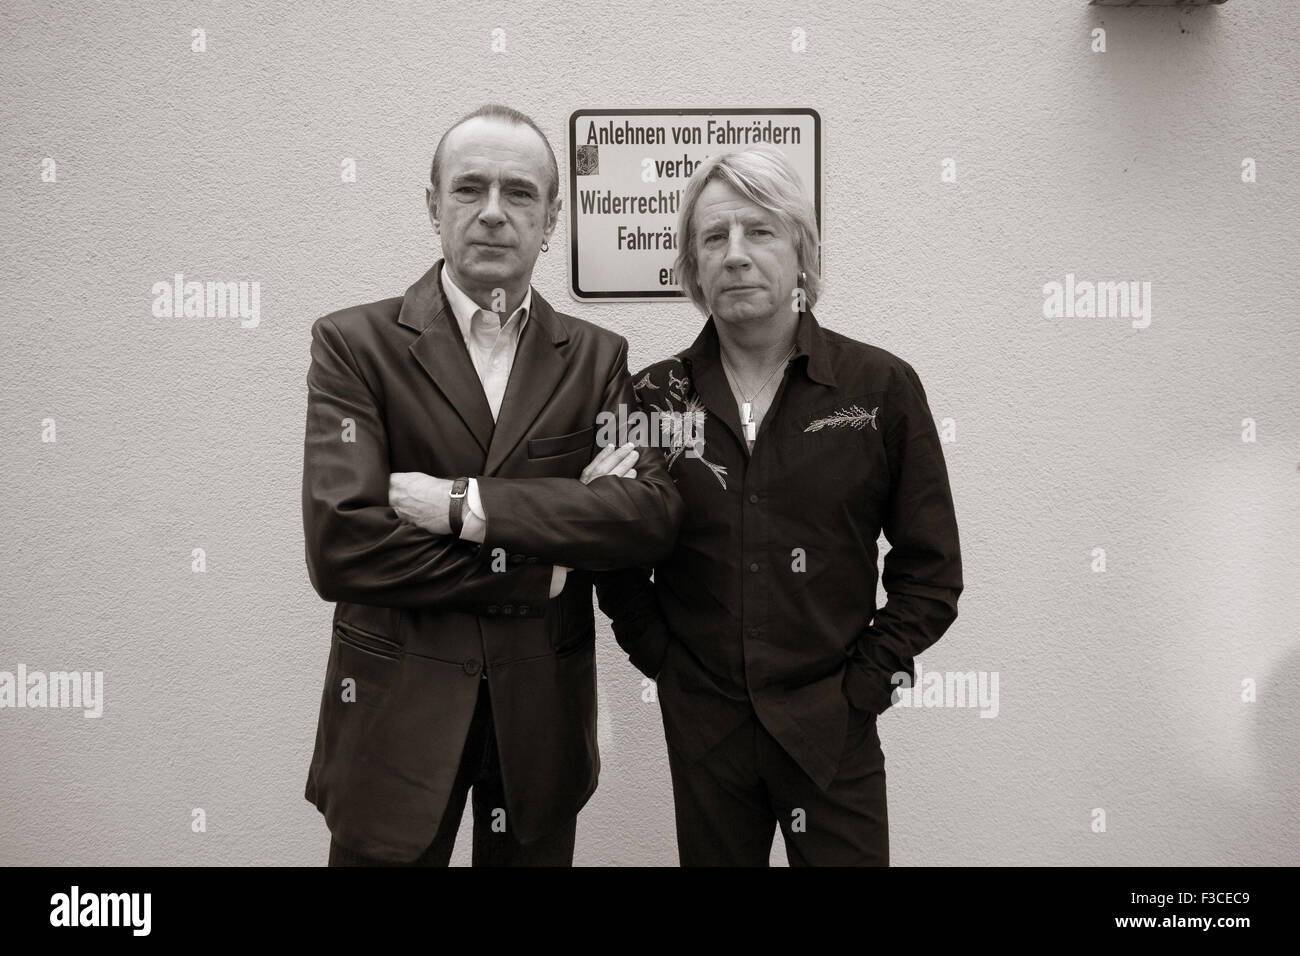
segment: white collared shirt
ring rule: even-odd
[[[522,331],[528,319],[531,307],[531,285],[527,291],[521,305],[503,322],[500,314],[480,308],[451,278],[444,264],[441,274],[442,285],[483,388],[495,422],[498,415]]]
[[[514,362],[519,340],[531,310],[531,285],[521,304],[503,323],[500,314],[480,308],[451,278],[444,262],[441,272],[441,282],[495,421],[498,415]],[[466,502],[472,512],[480,518],[485,518],[476,479],[470,478]]]

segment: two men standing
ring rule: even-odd
[[[624,338],[553,310],[528,283],[559,213],[557,164],[543,133],[524,115],[495,105],[475,112],[448,131],[435,152],[429,207],[446,256],[401,297],[332,313],[314,324],[303,489],[308,568],[318,594],[338,604],[306,797],[324,813],[332,835],[331,864],[446,864],[469,790],[474,794],[474,864],[571,864],[576,816],[597,785],[592,585],[633,665],[659,682],[682,864],[764,865],[778,824],[794,864],[888,864],[884,766],[875,717],[890,705],[891,680],[950,626],[962,587],[956,525],[941,448],[916,371],[892,354],[821,328],[811,314],[820,287],[816,218],[795,172],[776,150],[760,147],[709,158],[693,175],[683,196],[676,275],[708,320],[691,348],[630,377]],[[665,430],[645,447],[594,451],[598,415],[657,410]],[[883,578],[890,600],[876,613],[877,540],[882,528],[890,543]],[[693,415],[702,442],[687,450],[673,413]]]

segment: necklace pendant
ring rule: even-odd
[[[748,424],[753,422],[752,402],[744,402],[742,406],[742,424]]]
[[[754,421],[750,420],[744,423],[744,429],[747,441],[754,442],[756,438],[757,425]]]

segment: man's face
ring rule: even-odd
[[[532,128],[478,116],[453,130],[444,141],[437,196],[430,187],[426,189],[431,221],[441,240],[444,257],[457,284],[469,291],[485,291],[528,283],[541,244],[553,231],[561,204],[558,198],[553,204],[546,199],[550,181],[549,153],[543,141]]]
[[[714,179],[706,185],[697,202],[693,220],[698,279],[710,312],[718,321],[737,324],[762,323],[793,307],[792,294],[797,282],[798,264],[794,238],[773,214],[745,198],[724,182]]]

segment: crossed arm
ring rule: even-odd
[[[681,518],[681,502],[656,450],[637,461],[636,478],[617,472],[628,463],[606,459],[601,468],[617,466],[589,478],[477,479],[488,519],[481,545],[403,519],[390,500],[389,448],[379,400],[372,392],[342,334],[327,316],[313,324],[302,494],[306,556],[311,583],[323,599],[397,607],[441,607],[482,613],[490,604],[513,600],[543,615],[553,578],[552,565],[600,569],[656,560],[672,547]],[[605,385],[601,406],[614,411],[620,402],[635,403],[623,342]],[[491,555],[496,548],[535,556],[543,563],[523,562],[493,571]],[[442,528],[435,512],[446,504],[446,492],[431,494],[422,506],[433,527]],[[415,479],[426,494],[441,489],[433,475]]]
[[[436,535],[451,535],[450,513],[450,495],[454,480],[416,472],[390,474],[389,501],[399,518]],[[585,468],[579,479],[584,485],[601,476],[636,478],[635,465],[639,454],[632,442],[620,446],[611,445],[601,449]],[[475,507],[465,508],[460,539],[482,543],[486,533],[486,514],[480,516]],[[553,565],[549,597],[555,597],[562,591],[569,568],[561,565]]]

